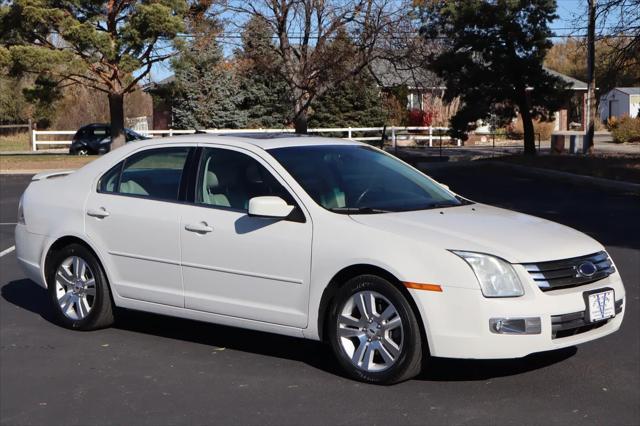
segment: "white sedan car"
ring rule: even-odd
[[[619,330],[625,310],[625,291],[619,273],[601,243],[561,224],[470,201],[387,153],[360,143],[328,138],[273,135],[236,137],[197,135],[128,144],[75,171],[37,174],[21,198],[16,236],[17,257],[29,278],[46,288],[61,325],[85,331],[111,325],[115,306],[323,341],[330,344],[340,365],[354,378],[373,383],[394,383],[417,375],[428,356],[484,359],[522,357],[531,353],[571,346],[605,336]]]

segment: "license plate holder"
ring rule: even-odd
[[[602,288],[583,293],[586,308],[585,311],[585,323],[593,323],[603,321],[615,317],[615,291],[611,288]]]

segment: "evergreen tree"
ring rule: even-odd
[[[429,39],[440,40],[440,51],[430,57],[430,69],[443,79],[446,86],[445,100],[450,101],[457,97],[461,98],[462,106],[451,119],[452,135],[463,139],[478,119],[486,119],[493,115],[503,121],[510,120],[518,111],[523,119],[525,155],[535,154],[534,118],[546,119],[566,101],[568,93],[562,80],[547,73],[542,66],[545,55],[551,46],[549,23],[555,19],[556,0],[471,0],[449,1],[424,2],[422,33]]]
[[[372,78],[367,73],[363,73],[358,76],[345,81],[328,91],[322,96],[314,101],[311,105],[312,114],[309,121],[310,127],[375,127],[385,125],[385,113],[381,91]]]
[[[173,114],[176,127],[181,128],[241,128],[246,126],[247,114],[238,107],[243,103],[244,95],[240,89],[238,80],[231,65],[224,61],[222,51],[214,37],[209,38],[196,39],[183,49],[173,64],[175,73]]]
[[[136,90],[140,81],[149,73],[153,65],[170,57],[173,53],[167,49],[178,34],[184,30],[183,20],[191,12],[187,0],[163,0],[159,1],[125,0],[60,1],[56,0],[16,0],[0,3],[0,65],[8,67],[12,74],[29,74],[35,77],[35,87],[27,95],[44,99],[43,105],[58,94],[60,88],[75,84],[93,88],[107,94],[110,106],[112,147],[124,145],[124,96]],[[204,0],[194,6],[200,7]]]
[[[283,127],[288,121],[289,110],[292,103],[287,85],[278,72],[277,68],[281,62],[275,53],[272,43],[273,32],[265,21],[258,17],[254,17],[245,25],[242,35],[242,49],[236,52],[237,63],[239,70],[239,84],[244,98],[239,108],[247,114],[247,127],[276,128]]]

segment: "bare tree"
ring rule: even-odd
[[[410,9],[408,4],[392,0],[352,0],[348,1],[328,0],[256,0],[252,2],[230,0],[226,6],[227,10],[251,18],[258,18],[267,23],[273,32],[275,40],[272,46],[279,59],[278,70],[289,87],[292,97],[292,110],[291,117],[297,133],[306,133],[308,109],[313,100],[341,82],[361,72],[379,53],[382,40],[393,33],[399,20],[403,20]]]

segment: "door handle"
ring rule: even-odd
[[[212,227],[208,226],[206,222],[199,222],[201,223],[193,224],[189,224],[185,225],[185,230],[202,234],[208,233],[213,231]]]
[[[86,212],[88,216],[95,217],[101,219],[106,217],[109,216],[109,212],[103,207],[98,208],[100,209],[88,209],[87,212]]]

